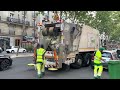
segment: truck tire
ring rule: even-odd
[[[86,53],[84,57],[83,65],[84,67],[88,67],[91,63],[91,54],[90,53]]]
[[[71,68],[77,69],[81,68],[82,64],[82,56],[78,55],[77,55],[75,59],[75,63],[73,63],[69,66],[71,66]]]

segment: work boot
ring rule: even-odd
[[[96,77],[99,79],[101,79],[101,77],[99,76]]]
[[[98,79],[98,77],[94,77],[94,79]]]
[[[42,72],[42,76],[46,75],[45,74],[45,72]]]
[[[42,75],[40,74],[38,74],[38,78],[42,78]]]

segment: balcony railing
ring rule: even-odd
[[[25,20],[22,20],[14,18],[7,17],[7,22],[9,22],[13,24],[16,24],[23,25],[24,21]],[[25,25],[29,26],[30,24],[30,22],[29,21],[25,21]]]

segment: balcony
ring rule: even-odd
[[[7,22],[8,22],[12,24],[21,25],[23,25],[24,21],[25,20],[22,20],[14,18],[7,17]],[[29,21],[25,21],[25,25],[28,26],[30,26],[30,22]]]

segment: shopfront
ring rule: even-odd
[[[5,49],[9,48],[10,44],[10,37],[6,37],[2,36],[4,37],[0,36],[0,46],[3,50],[7,50]]]

